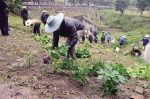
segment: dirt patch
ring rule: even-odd
[[[33,92],[30,88],[27,88],[23,87],[16,83],[10,82],[12,83],[6,83],[0,84],[0,99],[40,99],[35,92],[34,94],[34,90]]]

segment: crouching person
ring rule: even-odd
[[[25,22],[25,23],[27,27],[31,27],[32,31],[34,34],[39,33],[40,35],[40,28],[41,22],[38,20],[30,19]]]
[[[67,37],[67,39],[66,43],[69,47],[67,55],[67,58],[71,58],[70,57],[74,59],[77,59],[75,52],[75,45],[76,45],[78,40],[85,35],[85,27],[81,21],[80,23],[80,21],[73,18],[66,17],[65,18],[63,13],[62,13],[58,13],[60,14],[54,15],[56,16],[52,15],[49,17],[48,16],[47,22],[45,26],[45,31],[48,33],[53,33],[53,48],[54,50],[56,46],[57,48],[59,41],[59,36]]]
[[[131,51],[131,55],[133,55],[137,57],[140,57],[141,55],[141,51],[138,49],[133,48]]]

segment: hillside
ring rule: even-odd
[[[71,69],[60,69],[58,64],[61,64],[61,59],[65,57],[63,55],[60,60],[53,61],[49,58],[50,64],[44,64],[43,61],[50,54],[41,48],[44,43],[35,41],[35,38],[37,41],[40,36],[31,34],[29,29],[23,27],[21,18],[16,16],[10,15],[9,18],[10,32],[10,36],[6,37],[0,35],[0,42],[2,42],[0,45],[0,95],[1,93],[0,99],[20,99],[24,98],[29,99],[103,99],[103,98],[99,96],[104,90],[99,86],[105,81],[103,80],[97,79],[97,76],[82,75],[82,76],[87,78],[87,82],[83,85],[77,80],[73,78],[74,74],[75,74],[71,66]],[[75,48],[82,48],[86,45],[88,50],[92,56],[91,58],[78,58],[75,62],[75,66],[81,67],[81,71],[92,65],[92,63],[100,62],[102,64],[106,64],[106,66],[110,63],[119,64],[123,64],[123,67],[127,69],[127,67],[131,75],[131,79],[127,81],[128,85],[123,84],[119,84],[119,90],[115,96],[106,95],[105,99],[150,99],[150,77],[150,73],[148,72],[149,68],[149,64],[140,57],[136,57],[129,55],[131,53],[123,54],[124,51],[128,51],[130,52],[132,48],[131,45],[134,41],[140,43],[141,38],[146,34],[150,32],[149,23],[149,16],[127,15],[125,12],[125,15],[121,16],[113,10],[102,9],[98,11],[98,15],[104,15],[104,20],[99,20],[99,17],[96,18],[94,15],[94,10],[87,10],[91,18],[93,23],[99,28],[99,33],[98,37],[100,38],[102,31],[109,31],[111,34],[113,39],[117,39],[124,34],[126,37],[126,46],[119,46],[118,41],[114,44],[101,44],[99,39],[98,43],[89,44],[88,39],[85,43],[79,42]],[[80,10],[74,10],[74,14],[69,10],[66,11],[66,16],[75,16],[84,14],[85,18],[90,21],[88,15],[84,13]],[[53,35],[43,32],[41,37],[48,37],[51,41]],[[117,46],[121,48],[119,53],[114,51]],[[61,44],[65,43],[65,38],[61,38],[60,41]],[[40,18],[33,16],[35,15],[30,15],[30,18]],[[45,28],[42,24],[41,29]],[[59,12],[65,12],[60,10]],[[30,61],[30,66],[28,65]]]

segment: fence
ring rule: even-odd
[[[47,9],[51,10],[56,9],[56,10],[63,9],[71,9],[69,8],[74,9],[82,9],[80,8],[85,9],[89,8],[90,7],[86,7],[80,6],[81,7],[77,6],[65,6],[62,4],[53,5],[51,4],[44,5],[38,4],[40,5],[23,5],[26,6],[29,10],[38,9]]]

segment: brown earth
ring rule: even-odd
[[[103,99],[98,95],[103,91],[100,87],[103,81],[102,80],[98,80],[97,77],[89,77],[88,83],[83,86],[79,83],[72,79],[72,75],[68,73],[67,75],[56,73],[49,73],[49,74],[45,71],[53,71],[50,69],[46,68],[47,65],[43,63],[43,58],[47,57],[47,53],[41,49],[41,43],[35,42],[36,41],[31,41],[30,38],[33,34],[28,34],[22,31],[18,31],[14,30],[10,32],[10,36],[0,36],[0,81],[2,82],[0,85],[0,99]],[[124,84],[119,85],[120,89],[122,89],[118,91],[117,95],[112,97],[110,96],[106,96],[105,99],[129,99],[133,93],[136,86],[137,81],[134,79],[132,79],[128,81],[129,85],[122,85]],[[97,55],[99,52],[99,55],[106,63],[111,61],[116,62],[118,62],[122,60],[120,59],[108,56],[113,53],[111,53],[108,51],[101,50],[97,49],[99,50],[91,50],[92,54],[93,52],[93,57]],[[32,51],[36,51],[36,53],[30,67],[27,60],[21,63],[18,62],[18,59],[22,58],[27,59],[27,53]],[[15,68],[15,70],[12,70],[8,68],[12,63],[18,63]],[[149,99],[146,95],[145,93],[141,95],[145,97],[144,99]],[[91,49],[95,49],[93,45],[91,45]],[[127,60],[122,63],[129,63],[128,60]],[[80,42],[77,46],[81,46]],[[106,46],[108,46],[107,43]]]

